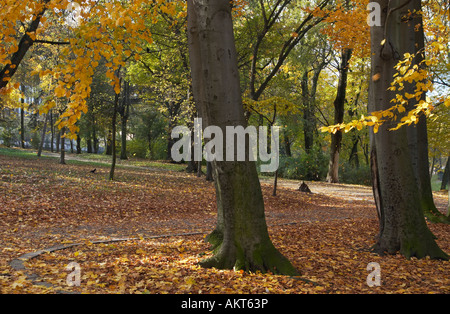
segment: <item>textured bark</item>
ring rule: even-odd
[[[441,185],[440,189],[442,190],[446,189],[447,184],[450,180],[450,156],[448,156],[442,179]],[[450,191],[450,187],[449,185],[449,189]]]
[[[112,159],[111,168],[110,166],[109,180],[114,180],[114,175],[117,157],[116,146],[116,127],[118,106],[119,98],[119,94],[115,94],[114,106],[113,110],[112,123],[111,125],[112,129],[111,150]]]
[[[128,81],[125,81],[124,84],[123,98],[122,103],[120,107],[119,113],[121,117],[121,150],[120,159],[122,160],[126,160],[128,159],[127,154],[127,124],[129,116],[131,102],[130,104],[130,85]]]
[[[334,104],[334,124],[339,124],[343,123],[344,115],[344,108],[346,95],[347,81],[349,66],[349,62],[352,55],[352,49],[346,49],[342,51],[341,58],[341,62],[339,72],[339,80],[336,98],[335,97]],[[329,168],[327,176],[326,181],[330,183],[339,183],[338,169],[339,171],[339,156],[341,147],[342,137],[342,131],[338,130],[337,132],[331,135],[331,140]]]
[[[225,269],[242,269],[246,271],[255,271],[270,272],[290,275],[297,274],[297,271],[291,264],[273,245],[269,237],[266,224],[262,194],[255,163],[248,161],[213,161],[213,168],[218,211],[218,219],[216,229],[209,235],[208,239],[215,249],[215,255],[211,258],[201,262],[201,266]],[[246,126],[241,96],[239,76],[232,23],[230,2],[226,0],[188,0],[188,34],[194,97],[205,126],[214,125],[222,128],[224,135],[226,126]]]
[[[420,258],[427,256],[432,258],[447,259],[448,257],[437,245],[425,221],[419,191],[419,187],[416,180],[412,155],[408,141],[408,129],[415,126],[403,127],[395,132],[387,130],[397,125],[397,121],[391,121],[382,125],[377,134],[371,134],[372,150],[372,172],[378,185],[374,190],[377,208],[380,218],[380,231],[378,240],[374,247],[375,252],[393,254],[399,252],[408,258],[414,256]],[[369,93],[369,112],[388,109],[392,105],[391,99],[395,98],[395,92],[388,90],[395,73],[394,66],[402,55],[414,46],[416,39],[414,28],[416,21],[401,18],[404,14],[420,7],[420,0],[413,0],[404,5],[404,1],[377,0],[382,10],[382,27],[375,26],[371,28],[372,76]],[[380,45],[385,38],[384,45]]]
[[[62,164],[66,164],[65,159],[65,137],[66,129],[64,126],[61,130],[60,135],[60,146],[61,144],[60,152],[60,156],[59,163]]]

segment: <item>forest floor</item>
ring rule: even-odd
[[[59,292],[94,293],[298,293],[450,293],[450,262],[414,258],[407,260],[400,255],[378,256],[370,251],[378,231],[378,222],[370,188],[364,186],[307,182],[313,194],[295,191],[301,182],[289,180],[279,180],[277,196],[272,196],[272,179],[266,178],[261,179],[269,231],[275,245],[301,273],[301,277],[291,277],[200,268],[196,263],[212,254],[203,238],[214,228],[216,217],[214,184],[170,165],[118,165],[113,183],[106,180],[109,170],[108,165],[100,162],[74,160],[69,156],[67,165],[60,165],[54,157],[37,158],[29,152],[0,149],[0,293],[55,293]],[[429,224],[438,244],[445,252],[450,253],[450,225]],[[69,245],[73,243],[78,245],[52,252],[45,252],[23,262],[26,269],[12,268],[10,262],[23,255],[59,245]],[[377,262],[381,269],[381,286],[369,287],[366,281],[368,275],[367,264]],[[81,286],[69,287],[66,280],[70,272],[65,266],[74,261],[81,267]],[[437,192],[435,198],[437,207],[444,212],[447,202],[446,194]],[[127,239],[123,241],[100,243],[113,239]],[[90,172],[95,167],[96,173]]]

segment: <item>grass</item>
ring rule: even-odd
[[[117,168],[128,167],[137,167],[159,169],[164,170],[181,171],[186,168],[186,164],[176,164],[165,161],[156,161],[134,158],[130,158],[127,160],[121,160],[117,157],[116,166]],[[68,164],[81,165],[79,164],[89,165],[93,167],[110,166],[112,157],[104,154],[90,154],[86,153],[80,154],[72,154],[66,152],[66,163]],[[54,159],[59,158],[58,154],[45,151],[43,151],[42,156],[38,158],[36,151],[31,149],[10,148],[0,145],[0,154],[6,156],[14,158],[39,159]]]

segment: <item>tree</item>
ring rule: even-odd
[[[292,275],[298,273],[290,262],[276,249],[269,238],[264,212],[264,203],[255,163],[248,161],[214,161],[213,167],[215,182],[218,212],[217,228],[208,236],[208,240],[215,247],[215,256],[200,263],[204,267],[216,267],[222,269],[241,269],[247,271],[258,271]],[[202,112],[203,124],[219,126],[224,132],[226,126],[246,126],[242,101],[234,38],[230,4],[229,0],[203,1],[188,0],[188,34],[194,99]]]
[[[346,99],[347,82],[347,78],[349,69],[349,62],[352,55],[352,49],[344,49],[341,53],[341,62],[339,68],[339,80],[337,89],[337,93],[336,97],[334,101],[334,123],[337,124],[343,123],[344,115],[344,107]],[[339,182],[338,169],[339,171],[339,156],[341,148],[342,136],[342,130],[338,130],[330,136],[332,137],[331,144],[330,157],[328,174],[327,175],[327,182],[331,183],[335,183]]]
[[[127,123],[129,118],[131,102],[130,98],[131,94],[130,88],[130,84],[128,81],[124,81],[123,85],[124,85],[123,95],[122,100],[118,109],[118,113],[120,114],[121,120],[121,149],[120,160],[128,160],[127,153]]]
[[[414,256],[421,258],[428,256],[435,258],[448,259],[447,255],[437,245],[433,235],[428,228],[425,221],[421,200],[412,162],[412,153],[408,144],[408,129],[415,126],[404,126],[393,132],[389,131],[397,120],[383,123],[379,128],[377,133],[371,130],[371,142],[372,146],[371,159],[372,172],[374,176],[374,194],[380,222],[380,231],[377,242],[374,247],[375,252],[392,254],[398,251],[408,258]],[[420,6],[420,0],[400,1],[379,0],[375,2],[380,5],[382,26],[371,26],[371,33],[372,71],[369,93],[369,112],[386,110],[392,106],[391,100],[396,98],[396,93],[390,88],[396,73],[395,68],[398,56],[402,56],[406,53],[415,54],[423,45],[423,34],[415,30],[415,25],[421,25]],[[415,106],[412,98],[408,106]],[[398,121],[403,117],[399,116]],[[407,12],[416,12],[411,14]]]

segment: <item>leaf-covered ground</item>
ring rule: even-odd
[[[196,263],[211,254],[203,237],[214,228],[216,217],[215,193],[212,184],[185,172],[122,167],[116,170],[116,182],[107,182],[108,167],[96,164],[96,174],[90,173],[93,164],[77,163],[59,165],[56,159],[5,155],[0,152],[0,293],[49,293],[62,292],[101,293],[450,293],[450,263],[443,261],[405,259],[398,255],[381,257],[370,252],[378,227],[375,209],[370,199],[346,198],[342,188],[338,195],[325,195],[327,185],[313,184],[321,187],[320,193],[306,194],[297,191],[282,181],[276,197],[271,196],[272,186],[263,184],[267,220],[272,239],[276,246],[301,271],[301,276],[294,278],[269,274],[255,274],[199,268]],[[71,248],[41,255],[26,262],[27,272],[11,269],[9,262],[23,254],[66,243],[82,243]],[[430,228],[437,237],[437,242],[444,251],[450,252],[448,225],[431,224]],[[375,261],[381,266],[381,287],[369,287],[366,282],[369,272],[366,265]],[[68,287],[66,280],[70,272],[65,268],[72,261],[81,266],[81,281],[79,287]],[[134,238],[123,242],[93,244],[91,242],[114,238]],[[437,205],[444,209],[446,198],[436,195]],[[354,192],[360,188],[346,186],[347,190]],[[27,276],[31,273],[36,274],[31,281]],[[39,285],[44,282],[52,285]]]

